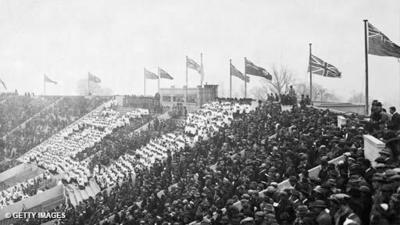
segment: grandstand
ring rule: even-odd
[[[60,97],[48,102],[41,111],[34,113],[20,124],[49,120],[58,121],[43,129],[55,131],[43,135],[37,142],[21,143],[26,148],[20,148],[13,153],[18,165],[0,174],[2,205],[0,219],[2,224],[17,224],[25,222],[3,217],[7,212],[60,210],[66,213],[66,218],[54,221],[63,224],[117,224],[121,223],[154,224],[174,223],[179,224],[242,224],[247,221],[262,221],[268,224],[291,224],[299,220],[313,220],[323,213],[313,208],[317,202],[320,208],[333,210],[333,204],[338,202],[339,206],[355,212],[354,222],[368,220],[363,213],[376,217],[372,209],[354,207],[361,191],[370,190],[370,206],[381,203],[372,201],[373,177],[379,176],[365,171],[378,171],[386,185],[400,177],[397,161],[390,158],[382,161],[383,143],[363,130],[363,117],[309,107],[302,108],[282,106],[277,102],[257,102],[249,100],[219,99],[215,102],[204,104],[202,108],[188,114],[183,125],[175,123],[169,112],[162,112],[162,107],[155,109],[152,100],[141,100],[136,104],[133,97],[126,101],[115,98],[76,98]],[[23,140],[36,140],[36,135],[24,131],[28,126],[15,125],[21,134],[29,135]],[[33,224],[45,223],[50,220],[28,220]],[[391,193],[396,197],[396,185],[391,184]],[[81,111],[82,104],[89,106]],[[395,154],[386,152],[388,158]],[[335,215],[329,215],[333,221]]]

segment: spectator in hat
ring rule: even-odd
[[[400,128],[400,114],[397,112],[395,107],[393,106],[392,105],[389,109],[390,115],[391,113],[391,118],[388,124],[388,129],[390,129],[394,131],[398,131]]]
[[[361,221],[359,217],[356,214],[350,207],[348,203],[350,196],[342,193],[338,193],[340,194],[335,194],[330,197],[331,206],[330,209],[333,215],[334,223],[334,224],[341,225],[348,224],[350,223],[356,225],[361,225]]]
[[[327,207],[326,203],[322,200],[317,200],[315,201],[310,203],[309,206],[311,213],[313,216],[316,223],[316,224],[321,225],[331,225],[332,223],[332,218],[327,209]]]

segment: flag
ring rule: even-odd
[[[192,59],[191,60],[188,56],[187,59],[186,63],[187,67],[197,71],[200,74],[202,74],[203,69],[202,68],[199,64]]]
[[[368,53],[373,55],[384,56],[389,56],[393,57],[400,58],[400,46],[399,46],[394,43],[384,34],[372,25],[372,24],[368,23],[368,44],[369,46]]]
[[[309,63],[308,72],[311,70],[312,73],[327,77],[331,77],[340,78],[341,76],[341,72],[334,66],[328,63],[313,55],[311,55],[311,58]]]
[[[1,79],[0,78],[0,83],[1,83],[5,90],[7,90],[7,88],[5,82]]]
[[[100,83],[101,81],[102,80],[98,77],[94,75],[89,72],[88,75],[88,80],[95,83]]]
[[[231,63],[230,64],[230,75],[233,76],[234,76],[242,80],[245,80],[245,78],[243,74]],[[250,80],[250,79],[247,75],[246,77],[246,82],[249,82]]]
[[[245,58],[245,74],[246,74],[263,77],[269,80],[272,80],[272,75],[263,68],[255,65],[255,64]]]
[[[161,78],[173,80],[173,77],[168,73],[164,70],[160,68],[158,68],[159,70],[160,79]]]
[[[159,77],[154,73],[150,71],[145,68],[144,69],[144,75],[145,79],[159,79]]]
[[[57,82],[51,79],[46,75],[44,75],[44,82],[50,83],[57,84]]]

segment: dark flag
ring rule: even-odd
[[[334,66],[328,63],[313,55],[312,54],[310,60],[308,70],[309,73],[311,69],[311,73],[327,77],[331,77],[340,78],[341,76],[341,72]]]
[[[144,77],[147,79],[159,79],[159,77],[154,73],[150,71],[145,68],[144,69]]]
[[[96,83],[100,83],[101,81],[102,80],[98,77],[94,75],[89,72],[88,75],[88,81],[90,81]]]
[[[191,60],[188,56],[187,58],[187,60],[186,64],[188,68],[195,70],[200,74],[202,74],[203,69],[202,69],[201,65],[200,65],[192,59]]]
[[[7,89],[5,82],[1,79],[0,80],[0,84],[2,84],[2,86],[3,86],[6,91]]]
[[[372,25],[372,24],[368,23],[368,46],[369,44],[368,52],[369,54],[381,56],[389,56],[393,57],[400,58],[400,46],[399,46],[394,43],[384,34]]]
[[[263,77],[269,80],[272,80],[272,77],[270,73],[266,71],[267,70],[263,68],[255,65],[255,64],[245,58],[245,74],[246,74]]]
[[[50,83],[57,84],[57,82],[51,79],[46,75],[44,75],[44,82]]]
[[[159,70],[160,79],[161,78],[173,80],[173,77],[168,73],[164,70],[160,68],[158,68]]]
[[[230,64],[230,75],[233,76],[234,76],[242,80],[245,80],[245,78],[243,74],[231,63]],[[250,80],[250,79],[247,75],[246,77],[246,82],[249,82]]]

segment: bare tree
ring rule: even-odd
[[[267,98],[268,91],[268,87],[263,86],[259,87],[261,86],[257,87],[255,87],[250,90],[251,94],[253,97],[254,98],[260,100],[266,100]]]
[[[313,84],[312,89],[312,100],[315,101],[338,101],[339,99],[334,93],[318,84]],[[309,95],[310,93],[310,88],[309,84],[305,83],[299,83],[295,85],[295,88],[298,94],[303,95]]]
[[[274,92],[280,94],[278,95],[288,92],[290,85],[292,85],[294,81],[293,75],[291,71],[289,70],[287,66],[285,66],[281,65],[279,69],[274,65],[272,68],[272,81],[268,82]]]
[[[348,100],[348,102],[356,104],[364,103],[365,101],[365,97],[364,93],[354,93]]]
[[[287,66],[283,65],[281,65],[279,69],[276,65],[272,65],[272,79],[271,81],[264,79],[261,80],[261,86],[256,87],[251,89],[250,92],[253,96],[255,98],[262,100],[267,98],[268,93],[272,92],[280,95],[288,92],[289,88],[294,82],[293,73],[289,70]]]

